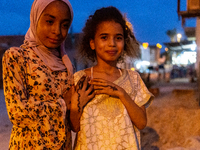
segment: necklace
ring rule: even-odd
[[[91,79],[93,79],[93,67],[91,67]],[[122,76],[122,72],[120,68],[118,68],[118,70],[120,74],[120,76]]]

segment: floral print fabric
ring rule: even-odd
[[[13,125],[13,127],[10,139],[9,149],[14,150],[18,149],[35,150],[41,150],[46,149],[50,150],[65,149],[71,149],[71,134],[68,121],[68,111],[66,114],[66,107],[65,102],[62,96],[63,92],[64,91],[70,88],[68,73],[68,71],[53,71],[47,67],[44,63],[34,52],[31,48],[27,49],[15,48],[11,48],[6,51],[3,57],[3,76],[4,92],[8,115]]]
[[[75,150],[140,150],[140,132],[132,123],[127,111],[121,101],[117,98],[111,97],[105,94],[96,95],[94,99],[87,104],[84,109],[80,121],[80,130],[77,134],[77,140],[75,144]],[[137,72],[129,70],[122,70],[122,76],[113,82],[126,90],[126,91],[135,102],[139,106],[145,105],[147,108],[152,100],[152,94],[148,90]],[[84,70],[74,74],[75,85],[81,77],[85,74]]]

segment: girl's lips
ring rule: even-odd
[[[114,50],[112,51],[106,51],[107,53],[113,55],[117,53],[118,52]]]
[[[49,41],[52,43],[56,44],[60,42],[60,40],[59,39],[55,39],[49,38]]]

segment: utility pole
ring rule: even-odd
[[[198,95],[199,99],[198,97],[199,103],[199,107],[200,105],[200,17],[197,17],[196,24],[196,34],[195,32],[196,36],[197,52],[196,65],[196,67],[195,65],[197,75],[198,89]]]

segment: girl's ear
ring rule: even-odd
[[[93,39],[91,39],[90,42],[90,48],[93,50],[95,50],[95,44]]]

